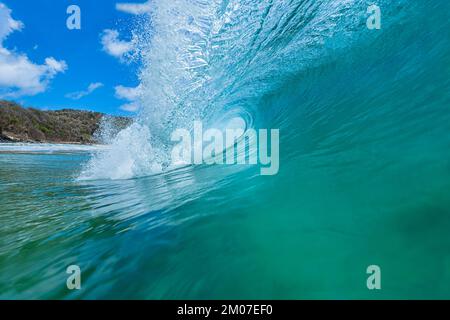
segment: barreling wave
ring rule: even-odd
[[[450,1],[444,0],[228,0],[151,0],[152,12],[135,32],[138,36],[142,67],[140,73],[141,109],[134,123],[101,150],[77,146],[5,146],[0,161],[0,299],[263,299],[448,299],[450,295],[450,196]],[[190,129],[195,119],[202,121],[204,129],[230,126],[258,129],[280,129],[279,170],[276,175],[263,176],[257,166],[199,165],[170,168],[171,134],[176,127]],[[74,263],[82,269],[82,290],[64,290],[64,268]],[[366,290],[365,267],[374,264],[383,268],[383,291]],[[381,30],[369,30],[366,25],[367,9],[374,2],[381,7]],[[81,174],[82,182],[70,179],[93,151],[94,155]]]
[[[142,65],[140,73],[141,90],[140,103],[142,107],[133,125],[120,133],[107,151],[97,154],[87,165],[81,176],[85,179],[121,179],[143,176],[163,172],[170,167],[171,133],[177,128],[192,129],[194,120],[200,120],[208,127],[224,127],[230,119],[240,117],[246,121],[247,127],[262,128],[280,128],[285,134],[284,156],[291,158],[303,152],[308,154],[332,152],[338,139],[353,137],[355,132],[345,130],[353,120],[355,127],[371,121],[378,121],[382,115],[375,108],[369,108],[376,93],[392,92],[395,85],[389,75],[385,80],[382,74],[370,78],[376,68],[392,64],[387,70],[395,70],[406,75],[413,73],[396,56],[401,45],[412,47],[426,35],[419,27],[430,19],[423,14],[417,19],[419,11],[434,9],[420,1],[399,0],[395,1],[382,0],[376,1],[383,11],[383,29],[374,31],[366,28],[367,10],[373,0],[193,0],[153,0],[148,20],[138,30]],[[395,43],[396,32],[402,32],[411,43]],[[358,98],[365,110],[352,107]],[[300,135],[302,141],[309,141],[313,147],[298,142]],[[383,130],[382,126],[374,126],[374,130]],[[440,24],[433,24],[438,31]]]

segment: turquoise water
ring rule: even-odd
[[[132,128],[124,131],[107,150],[76,148],[13,146],[0,148],[0,298],[92,299],[105,298],[181,299],[253,298],[268,299],[377,299],[450,298],[450,3],[445,1],[377,1],[382,9],[382,30],[368,30],[365,25],[369,1],[212,1],[209,5],[200,1],[156,1],[151,23],[140,32],[152,30],[142,73],[145,105]],[[280,172],[274,176],[261,176],[258,166],[194,166],[165,171],[165,157],[171,130],[200,118],[214,125],[237,114],[245,118],[249,127],[280,129]],[[82,290],[69,291],[66,287],[66,267],[75,264],[82,269]],[[377,264],[382,270],[382,290],[368,291],[366,267]]]

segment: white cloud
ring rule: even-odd
[[[53,75],[55,75],[60,72],[64,72],[67,68],[67,64],[63,61],[58,61],[53,58],[54,57],[50,57],[45,59],[45,64],[47,65],[49,73]]]
[[[117,3],[116,6],[116,10],[135,15],[140,15],[144,14],[149,13],[151,8],[150,1],[148,1],[144,3]]]
[[[67,64],[63,61],[59,61],[52,57],[46,58],[44,64],[39,65],[34,63],[25,55],[5,48],[3,43],[12,32],[23,30],[24,24],[20,21],[12,19],[12,11],[4,4],[0,2],[0,98],[16,98],[25,95],[34,95],[43,92],[47,89],[49,82],[59,73],[64,73],[67,69]]]
[[[66,97],[74,100],[78,100],[92,93],[96,90],[104,86],[103,83],[97,82],[95,83],[91,83],[86,90],[72,93],[67,94]]]
[[[135,112],[139,110],[139,106],[138,103],[134,102],[130,102],[132,103],[128,103],[121,106],[120,109],[124,111],[131,112]]]
[[[129,101],[129,102],[121,106],[120,109],[126,111],[131,112],[135,112],[139,109],[139,105],[138,100],[140,96],[142,88],[141,86],[133,87],[125,87],[120,85],[115,87],[115,94],[116,98]]]
[[[122,60],[125,56],[133,51],[134,47],[134,40],[128,42],[123,40],[119,40],[119,33],[117,30],[105,29],[101,37],[101,42],[103,46],[103,50],[110,55],[114,57],[118,58]]]
[[[15,31],[20,31],[24,26],[22,22],[20,21],[14,20],[11,15],[12,11],[2,3],[0,3],[0,40],[2,41],[11,33]]]
[[[139,97],[141,88],[140,86],[136,87],[125,87],[120,85],[115,87],[115,94],[117,98],[131,101],[135,100]]]

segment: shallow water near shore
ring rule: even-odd
[[[71,144],[60,144],[38,143],[0,143],[0,153],[16,153],[33,154],[42,153],[46,154],[55,153],[61,153],[92,152],[101,150],[105,150],[109,147],[105,145],[93,145]]]

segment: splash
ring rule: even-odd
[[[171,133],[178,128],[192,129],[193,121],[202,121],[205,127],[225,127],[232,118],[243,118],[248,128],[280,128],[292,126],[288,118],[297,105],[266,105],[265,100],[294,78],[324,65],[334,63],[332,58],[343,54],[360,40],[366,29],[366,10],[372,1],[358,0],[314,1],[289,1],[215,0],[211,1],[189,0],[154,0],[152,4],[150,14],[135,34],[138,34],[140,60],[142,64],[140,72],[140,110],[134,125],[121,132],[111,144],[109,150],[93,157],[81,175],[82,179],[124,179],[164,172],[170,167]],[[379,1],[382,5],[390,1]]]

